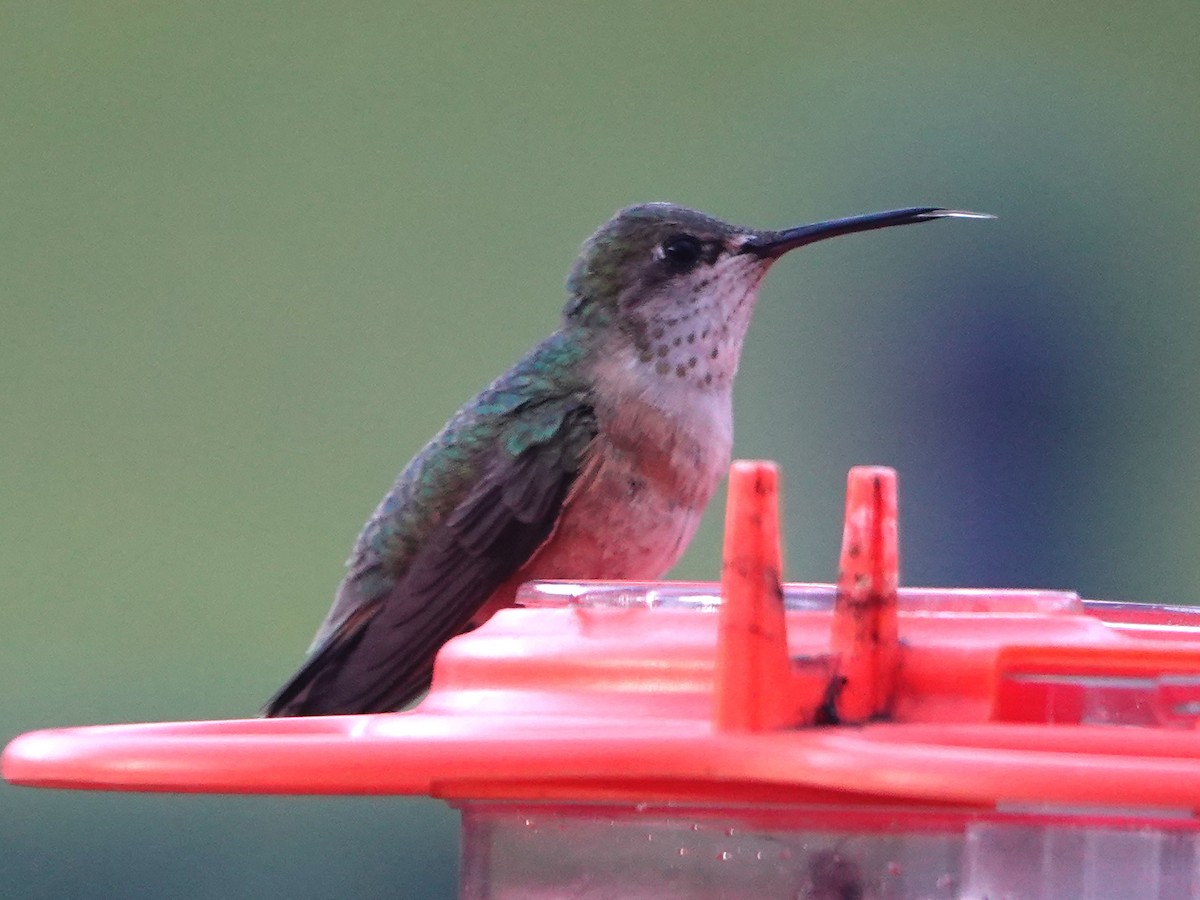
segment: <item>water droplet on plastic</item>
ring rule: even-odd
[[[682,857],[688,855],[689,852],[687,848],[680,847],[678,853],[678,855]]]
[[[731,857],[731,853],[727,851],[722,851],[718,853],[716,858],[720,861],[728,861]]]
[[[724,830],[724,834],[731,837],[735,835],[735,828],[729,827]]]

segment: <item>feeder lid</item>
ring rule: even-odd
[[[3,776],[15,784],[92,789],[239,793],[424,794],[448,798],[558,799],[571,801],[818,802],[994,808],[999,805],[1088,805],[1191,810],[1200,806],[1200,616],[1190,608],[1092,602],[1062,592],[917,589],[899,588],[895,474],[884,468],[851,470],[839,583],[781,585],[776,470],[768,463],[738,462],[732,468],[721,584],[541,583],[524,588],[520,608],[501,611],[482,627],[447,644],[438,655],[432,692],[416,709],[392,714],[99,726],[38,731],[16,738],[3,753]]]

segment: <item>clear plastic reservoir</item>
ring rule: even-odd
[[[487,803],[463,803],[462,897],[474,900],[523,900],[573,898],[596,900],[643,900],[743,898],[795,900],[1161,900],[1200,898],[1198,834],[1189,812],[1164,810],[1161,819],[1122,816],[1119,810],[1039,810],[970,814],[904,809],[863,810],[837,807],[722,809]]]

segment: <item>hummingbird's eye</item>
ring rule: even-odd
[[[678,272],[684,272],[690,270],[701,258],[703,251],[703,246],[699,239],[689,234],[679,234],[671,237],[664,241],[660,249],[662,257]]]

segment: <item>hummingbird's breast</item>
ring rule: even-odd
[[[677,560],[690,541],[711,496],[729,464],[732,436],[731,401],[729,390],[696,390],[681,383],[665,395],[645,379],[644,369],[618,356],[603,362],[595,383],[603,386],[595,398],[598,431],[582,472],[569,494],[554,533],[520,573],[521,580],[558,578],[648,580],[660,578]]]

